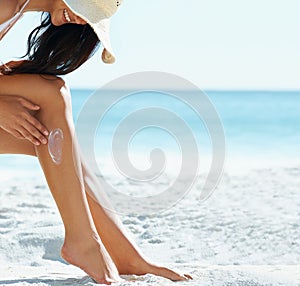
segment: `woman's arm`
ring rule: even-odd
[[[38,111],[40,107],[24,98],[19,96],[10,96],[0,95],[0,128],[4,130],[19,139],[26,139],[35,145],[46,144],[42,141],[46,139],[47,129],[31,114]]]
[[[18,10],[19,7],[18,2],[17,0],[0,0],[0,24],[1,24],[13,17]]]
[[[44,141],[49,133],[45,127],[33,116],[34,113],[40,110],[40,107],[24,98],[19,96],[6,95],[1,93],[1,84],[0,87],[0,128],[4,130],[12,135],[17,138],[22,139],[26,139],[32,143],[36,145],[45,144],[46,141]],[[1,69],[5,69],[19,64],[23,61],[12,61],[0,67],[0,78],[1,76]]]

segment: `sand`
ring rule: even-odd
[[[203,203],[199,202],[200,183],[196,185],[186,197],[172,208],[156,215],[129,215],[122,217],[122,220],[143,252],[154,261],[174,268],[183,273],[189,273],[194,277],[194,281],[182,282],[178,285],[300,285],[300,224],[300,167],[287,167],[259,168],[243,171],[226,171],[217,189],[209,200]],[[59,254],[63,239],[63,227],[57,210],[48,188],[40,172],[28,178],[13,176],[1,179],[0,199],[1,203],[0,216],[0,285],[94,285],[93,281],[80,270],[64,263]],[[140,277],[124,276],[125,282],[117,285],[175,285],[171,281],[150,275]],[[122,188],[130,188],[130,181],[114,182]],[[160,185],[167,185],[167,179],[163,178]]]

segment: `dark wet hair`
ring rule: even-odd
[[[22,73],[35,74],[64,75],[73,71],[79,67],[93,55],[99,45],[99,40],[93,30],[88,24],[84,25],[72,24],[66,24],[59,26],[54,26],[51,22],[50,13],[42,13],[41,25],[34,29],[29,36],[27,46],[27,51],[23,58],[27,59],[17,67],[8,67],[12,70],[7,70],[4,74],[18,74]]]

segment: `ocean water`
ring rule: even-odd
[[[91,90],[72,90],[74,122],[80,121],[78,135],[88,156],[95,157],[100,171],[108,181],[132,197],[132,201],[124,207],[132,211],[140,201],[145,210],[151,201],[144,197],[141,201],[134,200],[141,193],[154,195],[168,188],[183,159],[181,155],[185,150],[190,164],[199,161],[199,180],[186,195],[164,211],[150,214],[127,213],[120,216],[123,223],[144,254],[152,260],[190,274],[194,277],[193,281],[180,283],[184,285],[254,285],[259,286],[300,285],[300,230],[299,226],[300,216],[300,91],[206,91],[219,116],[225,135],[225,150],[226,157],[224,170],[218,185],[209,199],[203,202],[201,196],[202,182],[213,154],[212,139],[215,132],[219,132],[217,117],[207,116],[207,122],[180,98],[167,94],[152,92],[133,94],[114,104],[104,114],[101,105],[110,101],[110,91],[99,96],[99,105],[93,102],[85,114],[85,108],[94,96]],[[63,242],[63,226],[56,208],[36,159],[23,156],[1,155],[0,160],[0,285],[95,285],[85,274],[71,266],[67,266],[60,257],[60,248]],[[129,158],[138,173],[146,174],[156,163],[157,178],[142,185],[124,172],[123,163]],[[122,285],[143,285],[174,285],[170,281],[148,275],[142,277],[130,277]],[[181,179],[181,190],[187,188],[189,179]],[[197,157],[191,144],[194,139],[199,150]],[[116,200],[116,209],[122,207],[122,200]],[[188,92],[188,97],[198,97],[196,93]]]
[[[199,160],[200,172],[208,169],[213,152],[211,138],[211,134],[207,129],[207,123],[214,130],[214,118],[208,123],[193,110],[193,106],[186,104],[183,99],[161,92],[146,92],[135,94],[129,94],[117,103],[111,104],[104,114],[100,108],[101,104],[109,101],[111,91],[102,92],[98,101],[93,106],[87,104],[90,100],[98,96],[94,90],[72,90],[73,112],[74,122],[80,117],[80,128],[77,129],[80,142],[88,152],[87,156],[94,156],[105,174],[112,172],[115,167],[118,156],[122,157],[120,153],[128,155],[130,160],[140,169],[147,169],[151,164],[150,159],[151,151],[157,147],[164,154],[158,153],[158,157],[165,156],[165,171],[175,171],[179,168],[183,156],[188,153],[190,157],[194,156],[194,150],[187,139],[187,134],[196,142]],[[224,148],[226,159],[225,168],[234,168],[238,169],[274,166],[288,166],[300,164],[300,91],[205,91],[207,96],[218,114],[224,132],[225,142]],[[36,170],[40,169],[35,159],[18,156],[5,156],[0,156],[0,166],[4,175],[4,170],[19,169],[27,176],[28,164]],[[193,98],[199,97],[199,93],[186,91],[183,95]],[[187,125],[174,133],[174,128],[183,121]],[[131,130],[133,124],[138,125],[139,130]],[[95,128],[88,128],[92,124]]]

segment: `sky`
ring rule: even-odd
[[[202,89],[227,90],[253,89],[266,90],[291,90],[300,89],[300,0],[294,0],[187,0],[153,0],[149,1],[141,0],[124,0],[120,10],[113,16],[111,26],[111,38],[113,47],[117,57],[117,62],[112,65],[103,64],[100,59],[100,51],[79,69],[64,78],[72,88],[97,88],[120,76],[141,71],[161,71],[175,74],[192,82]],[[27,13],[23,18],[0,43],[0,57],[1,61],[7,61],[23,54],[28,32],[39,23],[39,13]]]

